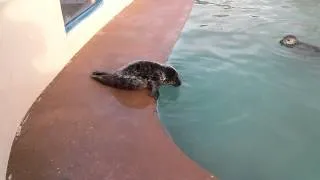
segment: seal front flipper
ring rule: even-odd
[[[159,89],[160,86],[158,82],[154,81],[150,81],[148,84],[148,89],[150,90],[149,95],[150,96],[154,98],[156,100],[158,100],[159,96],[160,96]]]
[[[156,91],[151,91],[149,92],[149,96],[153,97],[155,100],[159,100],[158,99],[160,95],[159,90],[154,90]]]

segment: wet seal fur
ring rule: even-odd
[[[320,54],[320,47],[315,46],[301,41],[297,39],[297,37],[293,35],[287,35],[283,37],[279,42],[281,45],[290,48],[296,48],[301,50],[305,50],[313,52],[319,52]]]
[[[154,62],[143,60],[139,60],[128,64],[120,68],[113,72],[94,71],[91,75],[91,78],[99,82],[104,85],[119,89],[128,90],[139,90],[147,88],[150,92],[149,91],[149,96],[153,97],[157,100],[159,96],[159,90],[160,86],[165,85],[171,85],[177,87],[181,85],[181,81],[178,73],[172,66],[161,64]]]

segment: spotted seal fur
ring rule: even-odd
[[[159,94],[159,90],[160,86],[165,85],[171,85],[177,87],[181,85],[181,81],[178,73],[172,66],[161,64],[154,62],[143,60],[139,60],[128,64],[120,68],[113,72],[93,71],[91,75],[91,78],[99,82],[104,85],[119,89],[130,90],[138,90],[147,88],[150,92],[149,91],[149,96],[153,97],[158,100]]]
[[[281,45],[290,48],[296,48],[301,50],[305,50],[313,52],[320,52],[320,48],[316,46],[300,41],[296,36],[290,34],[285,36],[279,41]]]

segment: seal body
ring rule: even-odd
[[[159,94],[159,90],[160,86],[165,85],[171,85],[176,87],[181,85],[181,81],[178,72],[171,66],[160,64],[155,62],[140,60],[128,64],[120,68],[113,72],[94,71],[91,75],[91,78],[99,82],[104,85],[119,89],[130,90],[138,90],[148,88],[150,91],[149,95],[158,100]]]
[[[289,48],[295,48],[301,50],[313,52],[319,52],[320,54],[320,48],[316,46],[300,41],[296,36],[292,35],[287,35],[283,37],[279,42],[282,46],[285,46]]]

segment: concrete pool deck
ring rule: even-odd
[[[77,54],[40,96],[31,108],[21,129],[13,143],[7,171],[7,178],[15,180],[151,180],[208,180],[217,179],[187,157],[166,134],[155,112],[155,104],[145,91],[130,92],[112,89],[101,85],[89,78],[89,74],[94,70],[112,70],[133,60],[140,59],[148,59],[164,63],[170,53],[187,18],[192,7],[192,0],[163,0],[159,1],[141,0],[135,0],[133,3],[96,34]]]

